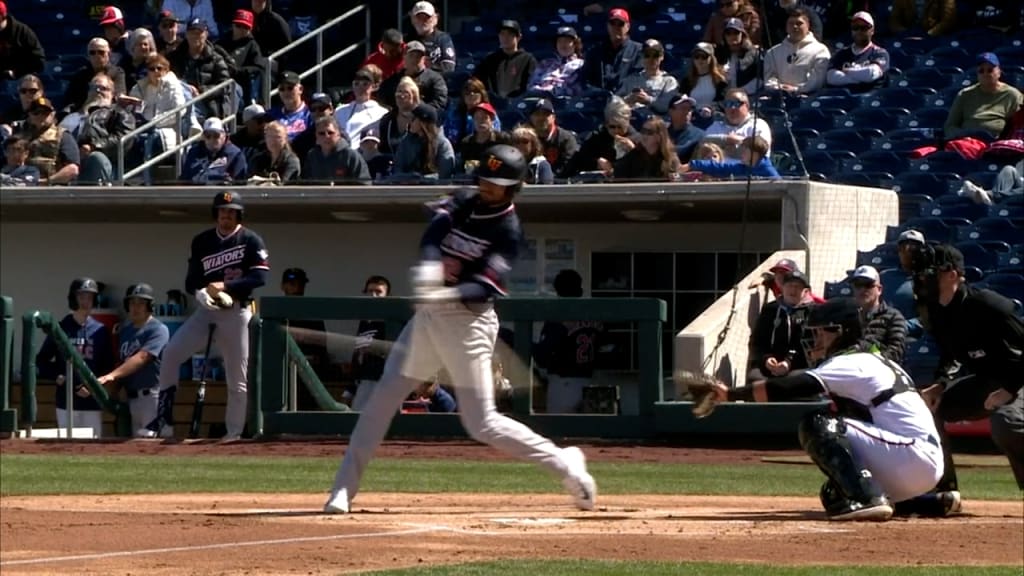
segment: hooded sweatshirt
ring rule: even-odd
[[[787,38],[769,50],[765,57],[764,67],[765,87],[771,89],[777,89],[784,84],[796,86],[800,94],[813,93],[823,87],[826,77],[831,55],[827,47],[816,39],[812,33],[808,33],[804,39],[795,44]]]
[[[326,154],[319,146],[313,148],[308,152],[302,167],[302,180],[322,183],[329,182],[348,185],[357,184],[371,184],[371,177],[367,164],[360,154],[350,148],[346,140],[341,138],[333,150]]]

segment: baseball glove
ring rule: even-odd
[[[715,386],[721,384],[715,377],[706,374],[684,370],[675,372],[675,380],[678,392],[688,391],[693,401],[692,412],[697,419],[708,417],[720,402]]]

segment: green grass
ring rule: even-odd
[[[333,458],[261,458],[241,457],[0,455],[0,494],[86,494],[204,492],[298,493],[327,491],[340,459]],[[726,494],[816,496],[824,477],[812,466],[777,464],[711,465],[594,462],[590,467],[602,494]],[[410,492],[480,492],[523,493],[562,492],[557,480],[537,467],[527,463],[394,459],[380,459],[372,461],[362,487],[366,491]],[[1017,500],[1022,496],[1007,468],[976,468],[959,470],[961,487],[973,499]]]
[[[497,573],[506,576],[555,576],[584,574],[589,576],[818,576],[824,574],[834,576],[1020,576],[1020,567],[904,567],[848,566],[771,567],[763,565],[741,564],[622,562],[590,561],[575,560],[571,561],[508,561],[427,567],[371,572],[365,576],[405,576],[414,574],[418,576],[492,576]]]

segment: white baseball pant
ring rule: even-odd
[[[881,429],[871,423],[846,418],[847,429],[846,436],[850,442],[853,453],[859,464],[868,469],[885,494],[894,502],[900,502],[923,494],[933,489],[941,478],[944,470],[943,454],[937,438],[926,439],[905,437]]]

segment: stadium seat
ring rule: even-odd
[[[1024,196],[1020,195],[1016,195],[1005,199],[996,204],[989,207],[989,216],[996,217],[1000,217],[1019,220],[1024,218]]]
[[[986,287],[1008,298],[1020,301],[1024,301],[1024,276],[1016,275],[1005,275],[998,274],[987,276],[984,280]]]
[[[931,338],[926,338],[907,343],[904,357],[903,366],[919,387],[927,385],[934,381],[934,373],[938,366],[940,358],[937,344]]]
[[[803,155],[804,163],[808,173],[817,173],[826,175],[830,175],[840,171],[839,168],[842,161],[855,158],[854,153],[847,151],[811,151]]]
[[[994,170],[986,170],[984,171],[972,172],[967,174],[964,179],[969,180],[978,186],[989,191],[993,188],[998,173]]]
[[[997,270],[999,266],[999,253],[987,249],[983,244],[976,242],[961,242],[956,244],[956,246],[964,256],[965,265],[976,267],[983,271],[988,271]]]
[[[852,296],[852,288],[849,282],[843,281],[839,281],[835,282],[826,282],[824,289],[824,296],[826,299],[830,299],[838,297],[848,297]]]
[[[940,91],[948,87],[958,78],[962,75],[963,71],[958,68],[955,74],[943,69],[935,67],[916,67],[905,71],[895,85],[896,87],[905,88],[929,88],[936,91]]]
[[[912,114],[907,108],[897,107],[862,107],[851,112],[837,117],[835,123],[837,128],[873,128],[885,131],[897,125],[902,117],[907,117]]]
[[[912,116],[904,116],[899,119],[899,128],[925,128],[942,129],[948,116],[948,107],[937,106],[917,109]]]
[[[896,243],[885,243],[877,246],[872,250],[867,252],[861,251],[857,251],[856,266],[870,265],[879,270],[898,267],[900,263],[898,253],[898,248]]]
[[[871,108],[901,108],[911,110],[922,108],[925,104],[925,100],[927,96],[935,94],[937,90],[927,87],[901,87],[897,86],[878,90],[866,105]]]
[[[999,217],[987,217],[974,222],[972,226],[966,227],[959,231],[959,239],[963,241],[982,241],[986,240],[995,241],[1001,241],[1009,243],[1018,243],[1024,236],[1024,229],[1015,224],[1016,221]]]
[[[885,172],[841,172],[832,176],[832,181],[842,184],[857,186],[891,189],[893,185],[894,179],[892,174]]]
[[[890,268],[879,272],[879,280],[885,289],[892,291],[897,289],[908,279],[908,275],[899,268]]]
[[[956,152],[948,151],[938,151],[920,159],[911,161],[911,166],[913,170],[928,172],[936,171],[963,174],[986,170],[987,162],[978,160],[968,160]]]
[[[1002,252],[1000,253],[995,253],[997,258],[996,271],[1001,272],[1018,274],[1022,274],[1024,269],[1024,257],[1021,253],[1009,252]]]
[[[919,60],[920,65],[929,67],[942,66],[955,66],[963,68],[973,67],[975,56],[967,52],[964,48],[956,46],[941,46],[935,48],[930,51]]]
[[[881,130],[873,128],[842,128],[827,131],[809,143],[809,148],[815,150],[822,150],[826,151],[835,149],[842,150],[849,150],[857,154],[865,152],[871,148],[875,139],[880,139],[884,136]]]
[[[963,277],[969,282],[979,282],[985,277],[985,273],[978,267],[969,265],[965,265],[964,270]]]
[[[894,190],[900,194],[909,193],[929,193],[937,196],[942,194],[953,186],[959,188],[961,184],[961,177],[955,173],[941,172],[906,172],[895,175]]]
[[[899,221],[903,222],[920,215],[923,207],[933,202],[933,198],[925,194],[912,194],[902,192],[898,194],[899,208]]]
[[[967,197],[955,195],[945,195],[936,198],[931,204],[922,208],[921,216],[948,217],[956,217],[965,218],[969,220],[974,220],[983,218],[989,216],[989,207],[985,205],[976,203],[971,199]]]
[[[899,129],[891,130],[885,133],[884,138],[877,142],[877,148],[884,151],[888,151],[900,153],[907,153],[915,149],[935,143],[935,135],[933,130],[929,129],[923,129],[911,128],[909,129]]]
[[[835,118],[845,115],[847,113],[841,109],[827,108],[802,108],[792,111],[789,115],[794,127],[807,128],[821,131],[825,131],[834,127]]]
[[[971,226],[971,221],[961,218],[918,217],[909,220],[899,227],[899,231],[914,229],[923,233],[927,241],[943,243],[953,241],[958,228]]]
[[[839,109],[847,111],[851,111],[857,108],[861,105],[862,99],[861,95],[855,95],[845,88],[825,88],[815,94],[813,98],[806,100],[801,106],[814,109],[825,108]]]
[[[909,166],[907,160],[900,155],[891,152],[883,151],[868,151],[859,155],[854,159],[844,161],[843,166],[844,170],[852,171],[856,172],[860,171],[885,172],[896,174],[907,171]]]

